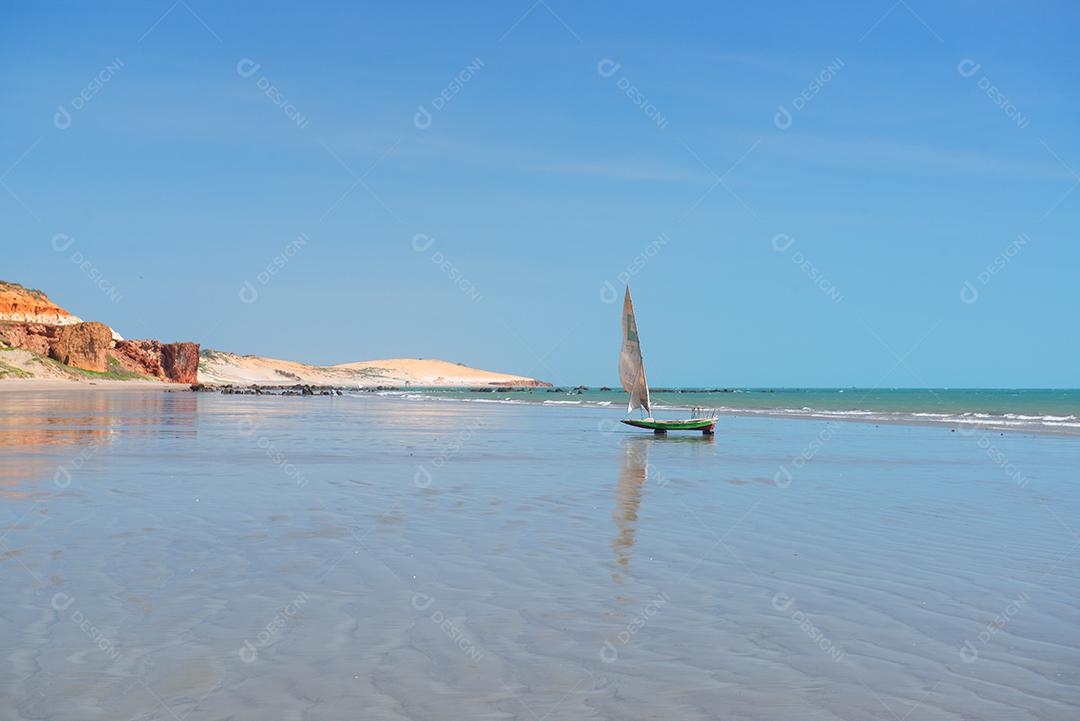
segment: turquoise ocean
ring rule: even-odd
[[[710,409],[720,414],[815,418],[885,423],[895,422],[1050,433],[1080,434],[1080,389],[871,389],[849,388],[808,389],[792,388],[736,388],[728,389],[658,388],[651,391],[654,416],[678,418],[694,408]],[[627,403],[627,394],[619,388],[588,388],[556,387],[512,391],[507,389],[461,390],[416,389],[378,392],[419,400],[443,399],[487,403],[535,403],[553,405],[619,407]]]

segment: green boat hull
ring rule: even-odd
[[[624,419],[620,422],[634,427],[653,430],[656,434],[662,434],[672,430],[701,431],[707,435],[713,435],[717,418],[696,418],[681,420],[654,420]]]

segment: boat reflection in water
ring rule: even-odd
[[[649,446],[654,439],[647,437],[633,437],[625,439],[622,445],[622,456],[619,477],[616,489],[616,510],[612,513],[618,532],[612,542],[618,568],[611,576],[616,583],[621,583],[623,573],[628,571],[637,528],[638,512],[641,501],[644,485],[648,477],[648,462]]]
[[[628,572],[638,524],[638,514],[646,482],[652,477],[653,485],[663,485],[664,475],[649,464],[649,455],[652,444],[657,443],[699,446],[703,444],[711,446],[714,440],[714,435],[677,437],[629,436],[623,440],[619,477],[616,487],[616,508],[612,515],[618,532],[612,541],[612,547],[616,556],[617,569],[611,576],[616,583],[622,583],[622,574]],[[702,447],[700,451],[711,452]]]

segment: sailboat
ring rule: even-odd
[[[650,397],[641,351],[640,342],[630,291],[628,285],[625,292],[622,319],[622,345],[619,362],[619,373],[622,387],[630,394],[627,415],[638,409],[642,411],[643,418],[623,418],[622,423],[635,427],[653,430],[656,435],[666,434],[670,430],[700,430],[705,435],[713,435],[718,416],[715,414],[705,415],[703,409],[694,409],[689,419],[677,420],[659,420],[652,417]]]

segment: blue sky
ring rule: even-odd
[[[1078,308],[1080,189],[1078,6],[1073,3],[952,2],[578,4],[552,0],[469,4],[329,3],[280,4],[162,0],[142,3],[35,3],[0,9],[0,62],[6,68],[0,129],[0,208],[4,249],[0,277],[43,289],[71,311],[135,337],[198,341],[209,347],[321,363],[392,357],[436,357],[568,383],[615,383],[620,309],[605,290],[629,275],[651,382],[657,385],[762,386],[1079,386]]]

